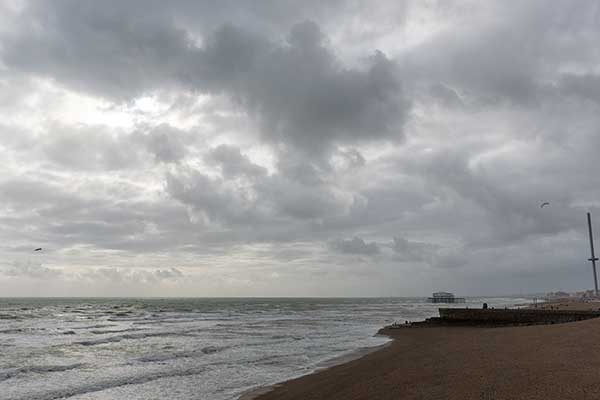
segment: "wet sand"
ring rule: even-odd
[[[381,332],[395,339],[390,345],[356,360],[280,384],[257,396],[257,400],[297,400],[422,399],[490,400],[495,399],[600,399],[600,318],[564,324],[497,328],[459,327],[419,327],[385,330]]]

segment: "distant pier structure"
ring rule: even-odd
[[[465,298],[460,297],[456,297],[453,293],[447,292],[436,292],[431,295],[433,296],[428,298],[428,302],[433,303],[465,303]]]

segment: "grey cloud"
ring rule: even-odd
[[[251,71],[252,75],[246,79],[254,84],[244,93],[250,109],[257,114],[263,125],[262,132],[276,143],[290,144],[312,155],[320,155],[335,143],[352,143],[366,139],[389,138],[402,139],[402,124],[407,106],[404,101],[393,63],[380,52],[371,58],[367,71],[343,69],[318,39],[320,34],[316,25],[306,23],[292,31],[289,48],[285,48],[267,57],[265,69],[260,71]]]
[[[0,153],[3,161],[0,182],[0,256],[11,260],[34,246],[49,248],[43,266],[22,266],[23,276],[50,276],[65,264],[62,277],[104,282],[106,287],[133,287],[138,282],[180,287],[188,264],[216,277],[244,283],[225,293],[240,294],[264,275],[293,276],[295,286],[309,287],[313,276],[323,277],[324,291],[346,270],[373,282],[372,294],[419,294],[437,279],[468,292],[484,288],[502,293],[522,280],[539,289],[567,281],[574,288],[587,286],[585,211],[599,212],[600,176],[595,173],[600,128],[597,37],[599,32],[595,2],[424,3],[358,5],[344,2],[263,2],[251,5],[226,0],[218,2],[107,2],[87,1],[25,2],[20,16],[2,12],[0,86]],[[135,122],[128,129],[89,124],[70,125],[72,120],[86,120],[86,114],[65,107],[77,98],[76,92]],[[139,95],[149,95],[168,111],[146,113],[135,109]],[[340,282],[341,294],[363,294],[360,286],[345,289]],[[377,261],[377,268],[365,267],[359,260]],[[134,254],[143,268],[130,265]]]
[[[406,262],[422,262],[434,268],[445,269],[455,268],[465,266],[468,262],[469,251],[460,246],[450,247],[446,247],[436,244],[421,242],[410,241],[404,238],[399,237],[395,237],[392,244],[392,248],[396,253],[399,260]]]
[[[207,156],[208,161],[212,164],[217,163],[220,167],[225,178],[232,178],[241,175],[251,177],[267,175],[267,171],[265,168],[253,163],[245,156],[241,153],[240,149],[234,146],[226,145],[220,145],[209,152]]]
[[[324,182],[323,173],[329,172],[329,166],[326,167],[324,172],[322,166],[313,162],[305,160],[294,155],[285,153],[281,155],[277,166],[281,175],[293,182],[308,186],[315,186],[322,185]]]
[[[339,252],[344,254],[363,255],[374,255],[380,252],[378,245],[374,242],[369,243],[365,242],[362,238],[356,237],[351,238],[353,239],[343,239],[334,241],[330,243],[331,247],[335,250]]]
[[[168,175],[166,190],[172,197],[200,212],[210,220],[216,222],[248,225],[252,223],[262,225],[282,224],[289,223],[290,219],[305,220],[313,220],[346,213],[352,200],[349,194],[324,181],[320,176],[320,171],[309,165],[297,165],[272,175],[267,175],[264,168],[253,163],[240,152],[239,148],[221,145],[208,153],[206,160],[211,161],[220,167],[224,177],[212,177],[193,169],[182,168]]]
[[[287,218],[308,219],[321,218],[335,213],[344,212],[345,204],[343,193],[338,193],[325,185],[314,187],[305,186],[288,180],[282,177],[266,178],[257,182],[246,185],[241,185],[234,181],[227,181],[216,178],[214,179],[196,172],[186,174],[170,175],[167,181],[167,192],[176,199],[198,211],[212,221],[245,225],[253,223],[258,224],[284,223],[285,219],[278,222],[278,218]]]
[[[189,73],[195,87],[210,89],[214,85],[240,102],[260,124],[262,135],[270,141],[285,147],[290,145],[305,152],[304,156],[319,156],[331,150],[331,146],[338,142],[359,142],[363,139],[390,138],[402,139],[402,125],[408,104],[402,93],[402,89],[395,63],[380,52],[369,58],[364,69],[345,68],[326,45],[324,36],[315,22],[303,22],[292,27],[286,45],[280,45],[232,26],[226,26],[212,34],[200,54],[196,73]]]
[[[281,176],[275,176],[268,183],[268,185],[262,185],[261,190],[265,197],[273,200],[275,209],[281,214],[300,219],[314,219],[323,218],[334,215],[345,214],[352,200],[346,192],[326,184],[311,185],[307,185],[289,180]]]
[[[594,74],[584,74],[580,75],[576,74],[563,74],[558,82],[558,86],[561,91],[566,94],[576,96],[596,102],[600,102],[600,75]]]
[[[46,267],[39,263],[15,261],[10,267],[1,269],[0,270],[4,275],[11,277],[25,277],[35,279],[53,279],[58,277],[62,274],[62,270],[59,269]]]
[[[403,57],[406,73],[421,81],[458,88],[477,103],[485,105],[506,101],[524,106],[545,101],[553,84],[559,80],[567,59],[571,66],[585,71],[591,63],[597,62],[597,55],[585,51],[592,43],[592,39],[599,31],[592,2],[568,3],[554,3],[550,5],[544,2],[531,1],[512,4],[498,2],[482,7],[474,6],[473,14],[481,12],[483,17],[461,26],[452,26],[451,30],[443,30],[431,40],[426,42]],[[434,95],[441,94],[438,85]]]
[[[328,153],[336,143],[351,143],[380,138],[401,139],[403,122],[409,105],[403,93],[396,64],[379,50],[366,60],[366,65],[360,68],[344,66],[328,46],[324,35],[316,23],[307,21],[293,26],[285,44],[248,30],[230,25],[224,25],[206,37],[201,47],[196,47],[186,30],[176,26],[168,13],[163,17],[154,13],[132,14],[128,6],[100,9],[77,2],[65,2],[48,8],[38,3],[25,8],[23,31],[10,33],[4,40],[1,58],[11,68],[51,77],[73,87],[101,95],[125,99],[163,87],[179,86],[214,94],[224,93],[242,105],[260,126],[264,138],[280,146],[292,146],[305,152],[305,156],[321,156]]]
[[[49,160],[67,168],[77,170],[110,170],[121,169],[134,166],[139,164],[139,155],[136,148],[127,143],[128,137],[114,135],[103,127],[92,126],[70,127],[59,125],[54,125],[50,128],[51,132],[49,139],[43,145],[43,151]]]
[[[85,221],[63,221],[59,224],[52,224],[47,229],[48,233],[63,237],[67,240],[72,240],[79,243],[84,242],[94,242],[98,243],[102,238],[119,237],[144,233],[145,226],[142,221]]]
[[[0,195],[6,204],[14,205],[17,210],[20,207],[31,209],[38,205],[45,203],[50,204],[68,203],[69,196],[59,189],[59,187],[42,181],[23,178],[14,178],[0,183]]]
[[[261,219],[259,204],[255,203],[251,194],[251,188],[239,186],[235,183],[231,185],[221,179],[211,178],[204,174],[194,171],[175,175],[171,174],[167,176],[166,190],[174,198],[202,213],[203,217],[210,221],[219,223],[250,224]]]
[[[530,235],[551,234],[572,228],[576,220],[577,210],[568,206],[572,200],[569,192],[557,188],[551,179],[539,180],[539,175],[531,175],[528,169],[514,169],[513,179],[509,179],[498,169],[478,168],[470,165],[472,157],[469,152],[457,151],[453,152],[445,149],[428,153],[428,157],[410,161],[403,165],[412,171],[417,172],[437,190],[451,190],[443,195],[450,198],[458,196],[450,205],[461,209],[448,209],[447,213],[461,214],[470,222],[482,219],[486,223],[471,231],[465,230],[463,238],[472,243],[483,245],[498,242],[504,243],[522,240]],[[553,212],[548,213],[538,205],[551,198],[555,205]]]
[[[188,153],[187,145],[193,144],[195,139],[191,133],[182,131],[164,123],[154,127],[140,127],[130,133],[122,129],[111,128],[101,125],[81,125],[71,126],[55,123],[51,123],[44,134],[34,139],[30,132],[21,132],[19,141],[14,141],[14,148],[18,151],[25,151],[24,147],[28,146],[29,153],[37,152],[37,162],[51,162],[64,169],[76,172],[81,171],[111,171],[136,168],[148,161],[152,160],[157,163],[175,163],[181,161]]]
[[[11,212],[0,216],[1,225],[7,230],[0,232],[5,243],[12,244],[16,238],[27,241],[29,247],[41,245],[62,251],[72,249],[82,245],[111,250],[135,251],[143,253],[153,252],[194,243],[194,228],[189,219],[184,207],[172,201],[142,201],[134,197],[129,199],[124,192],[114,191],[117,195],[125,198],[112,199],[105,193],[98,193],[95,187],[79,183],[74,190],[70,190],[60,181],[46,181],[22,178],[0,183],[0,200]]]
[[[345,166],[348,169],[360,168],[366,164],[366,160],[362,154],[356,149],[352,148],[344,151],[340,151],[339,155],[343,158]]]
[[[469,260],[468,256],[470,255],[461,248],[445,248],[447,249],[442,249],[436,253],[431,263],[432,266],[437,268],[450,269],[459,267],[463,266],[467,264]]]
[[[397,253],[401,260],[406,261],[415,261],[431,263],[440,247],[434,244],[410,241],[401,237],[393,238],[392,248]]]
[[[451,88],[443,84],[439,83],[435,83],[430,86],[428,91],[430,95],[434,98],[439,100],[442,104],[449,107],[453,107],[462,106],[463,102],[457,92]]]
[[[173,279],[177,279],[181,278],[185,276],[183,272],[176,268],[172,267],[168,269],[158,269],[154,271],[154,275],[158,278],[161,279],[165,279],[169,280]]]
[[[134,8],[122,3],[120,7],[98,7],[92,3],[60,1],[51,6],[42,2],[27,3],[18,18],[20,31],[8,33],[3,39],[2,58],[5,63],[20,70],[44,76],[50,76],[78,89],[112,97],[127,99],[134,93],[138,93],[154,86],[156,82],[172,81],[188,54],[189,40],[185,32],[170,24],[168,15],[160,16],[152,12],[152,7],[144,7],[147,13],[133,13]]]
[[[179,130],[166,124],[160,124],[160,125],[149,129],[145,132],[138,132],[134,135],[134,139],[142,143],[150,154],[154,155],[155,161],[167,163],[177,162],[183,159],[187,154],[186,139],[183,133]]]
[[[80,275],[81,278],[95,282],[109,282],[113,284],[122,285],[133,283],[146,284],[156,284],[162,281],[176,281],[186,276],[181,270],[173,267],[165,269],[149,269],[145,268],[135,269],[128,269],[112,267],[105,267],[92,269],[84,272]]]

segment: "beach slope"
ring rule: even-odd
[[[600,399],[600,318],[564,324],[497,328],[457,327],[430,327],[381,330],[395,340],[391,345],[357,360],[286,382],[258,396],[258,400],[320,400],[455,399],[459,400],[506,399]]]

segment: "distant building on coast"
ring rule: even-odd
[[[465,303],[465,298],[457,297],[452,293],[446,292],[436,292],[431,295],[433,296],[428,298],[428,301],[432,303]]]
[[[558,292],[550,292],[545,295],[544,298],[547,301],[557,300],[564,299],[568,299],[572,297],[570,293],[565,292],[561,291],[556,291]],[[593,291],[590,291],[590,294],[593,294]]]

